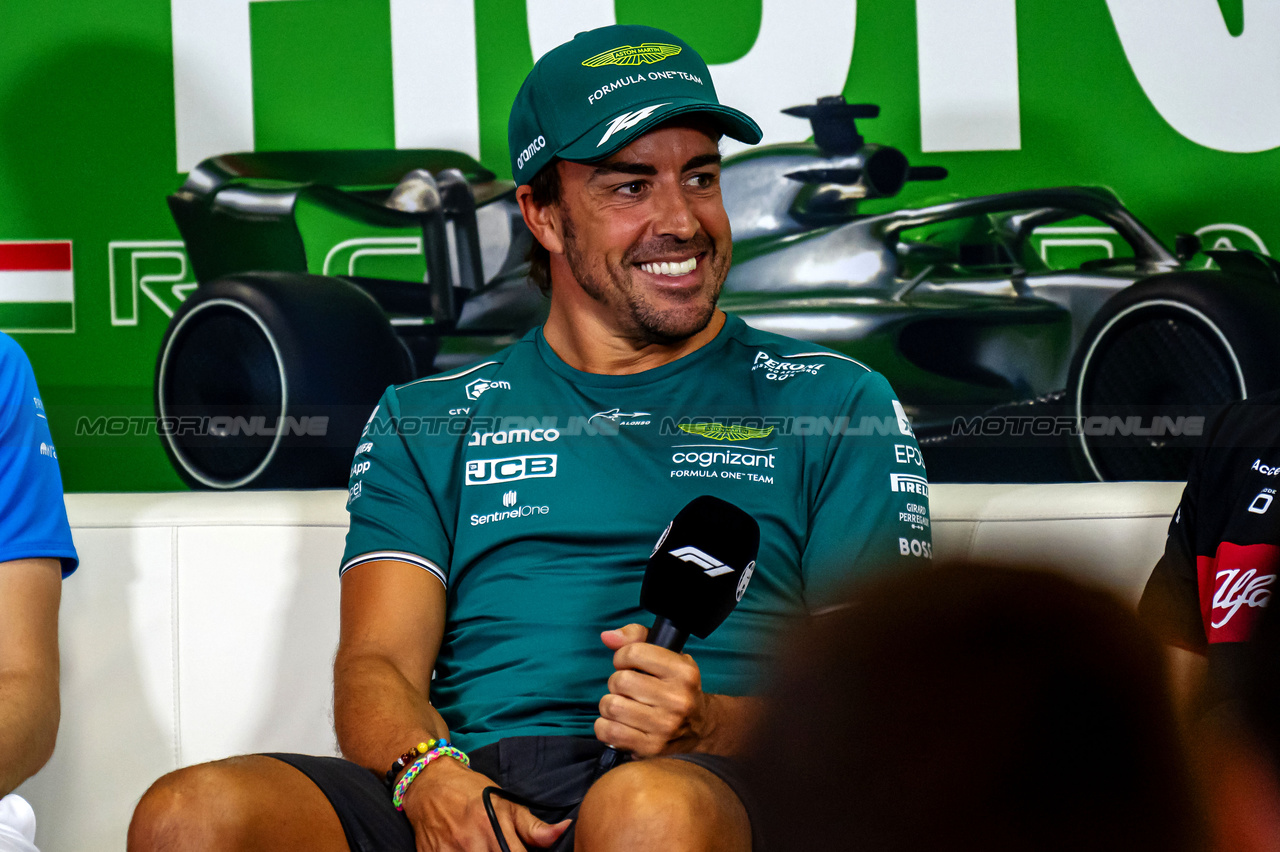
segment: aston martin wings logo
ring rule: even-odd
[[[682,47],[661,43],[644,43],[639,46],[621,46],[594,56],[582,62],[582,66],[597,67],[609,65],[629,66],[643,64],[652,64],[681,53]]]
[[[763,429],[734,425],[724,425],[717,422],[701,423],[678,424],[679,428],[685,432],[714,440],[740,441],[765,437],[772,433],[774,426]]]

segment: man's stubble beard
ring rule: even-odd
[[[658,245],[634,246],[623,256],[621,271],[612,270],[602,258],[589,259],[580,252],[571,219],[567,215],[563,217],[563,237],[566,261],[579,284],[588,296],[611,310],[621,330],[626,336],[646,344],[673,345],[701,332],[711,322],[729,266],[731,256],[702,231],[688,242],[669,241]],[[644,255],[659,255],[675,249],[706,253],[698,264],[711,263],[708,280],[714,284],[709,299],[704,289],[692,294],[680,307],[662,309],[646,301],[644,288],[635,282],[633,266],[642,247]]]

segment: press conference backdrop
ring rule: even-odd
[[[1280,242],[1280,4],[1264,0],[509,0],[35,0],[3,0],[0,13],[0,325],[23,345],[36,367],[68,490],[141,490],[183,488],[149,427],[155,356],[169,317],[195,284],[164,198],[207,155],[246,150],[448,147],[468,152],[508,177],[505,125],[510,101],[535,58],[580,30],[613,22],[650,24],[671,30],[696,47],[710,64],[722,98],[757,117],[769,142],[803,139],[809,127],[778,110],[833,93],[882,106],[882,117],[860,123],[869,140],[898,146],[915,162],[946,166],[952,175],[940,184],[915,184],[894,203],[910,204],[1031,187],[1073,184],[1107,185],[1171,246],[1175,232],[1198,232],[1206,246],[1268,250]]]

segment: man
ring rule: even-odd
[[[1220,699],[1197,723],[1191,741],[1198,770],[1201,794],[1214,849],[1262,852],[1280,847],[1280,612],[1270,606],[1261,611],[1247,643],[1239,644],[1235,680],[1218,694]]]
[[[62,579],[78,565],[65,510],[58,462],[40,395],[28,360],[16,341],[0,332],[0,852],[34,852],[35,816],[27,803],[11,791],[42,767],[53,751],[59,720],[59,667],[57,621]]]
[[[875,579],[857,592],[857,605],[810,621],[789,643],[762,729],[745,760],[758,798],[773,805],[760,819],[770,852],[891,849],[897,852],[1074,849],[1095,852],[1205,852],[1197,830],[1197,802],[1174,715],[1160,646],[1140,624],[1128,603],[1038,566],[961,563],[928,572],[900,573]],[[818,765],[794,757],[818,753],[826,758]]]
[[[929,550],[927,487],[910,425],[883,378],[839,353],[747,328],[715,307],[731,258],[731,235],[719,188],[721,133],[755,143],[761,134],[749,117],[718,103],[706,66],[692,49],[671,34],[645,27],[608,27],[580,35],[540,59],[515,98],[509,136],[518,202],[543,253],[534,258],[534,277],[550,288],[547,324],[484,363],[386,391],[357,449],[348,503],[352,524],[342,568],[342,635],[335,667],[335,723],[345,760],[284,755],[241,759],[185,771],[158,783],[138,807],[130,848],[498,849],[481,796],[493,784],[543,802],[582,806],[536,810],[495,798],[493,815],[509,847],[749,849],[753,832],[733,760],[756,713],[759,676],[789,618],[831,602],[852,575],[923,562]],[[758,566],[737,610],[707,641],[691,640],[685,656],[648,644],[637,602],[645,561],[664,526],[689,499],[709,492],[740,505],[761,523]],[[441,757],[410,776],[417,744],[448,736],[472,761]],[[636,755],[592,784],[605,742]],[[403,816],[396,813],[378,775],[405,783]]]
[[[1280,477],[1280,390],[1233,403],[1214,423],[1193,461],[1179,506],[1170,524],[1165,552],[1148,581],[1138,610],[1143,618],[1172,649],[1172,660],[1184,701],[1192,696],[1207,669],[1213,687],[1208,702],[1233,691],[1245,646],[1270,599],[1280,561],[1280,505],[1272,512]]]

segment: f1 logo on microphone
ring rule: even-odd
[[[714,577],[733,572],[734,569],[726,565],[722,562],[693,546],[686,546],[671,552],[671,555],[681,560],[695,565],[701,568],[707,576]]]

